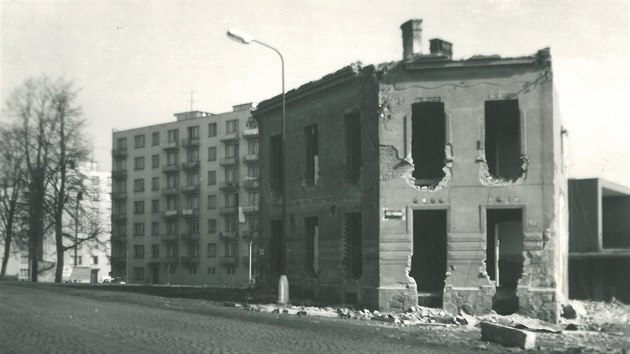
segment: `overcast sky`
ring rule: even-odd
[[[560,100],[560,109],[569,133],[572,177],[602,177],[621,184],[630,185],[628,158],[630,154],[630,86],[629,82],[628,1],[609,2],[600,0],[595,2],[527,1],[498,2],[494,1],[320,2],[267,1],[263,2],[102,2],[2,2],[1,94],[3,104],[11,90],[28,78],[42,74],[74,80],[81,90],[79,99],[89,123],[88,131],[94,144],[95,158],[104,170],[110,169],[111,129],[125,129],[175,120],[172,113],[190,110],[190,92],[194,91],[193,109],[217,113],[229,111],[232,105],[261,100],[280,93],[280,66],[276,53],[257,45],[246,46],[229,40],[224,33],[231,27],[237,28],[277,47],[285,56],[287,89],[294,88],[356,61],[371,64],[402,59],[400,24],[411,18],[423,18],[423,43],[428,50],[428,39],[439,37],[454,43],[454,58],[459,59],[478,54],[498,54],[502,56],[530,55],[547,46],[551,47],[555,82]]]

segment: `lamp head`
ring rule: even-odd
[[[243,44],[247,44],[251,43],[254,39],[251,35],[245,33],[234,29],[229,29],[227,32],[227,36],[231,39],[232,39]]]

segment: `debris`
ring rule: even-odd
[[[528,332],[510,327],[483,321],[480,323],[481,327],[481,340],[500,344],[507,347],[519,347],[526,350],[533,349],[535,348],[536,338],[536,334],[532,332]]]
[[[562,317],[569,319],[577,319],[578,317],[582,317],[586,315],[586,310],[580,302],[574,301],[566,305],[563,305],[563,308]]]

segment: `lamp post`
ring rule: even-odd
[[[227,32],[227,36],[237,42],[244,44],[257,43],[274,51],[280,57],[281,63],[282,95],[282,147],[281,145],[282,154],[281,158],[282,164],[282,203],[281,207],[282,229],[282,246],[284,249],[286,242],[286,232],[287,228],[286,221],[286,173],[286,123],[285,80],[284,59],[282,55],[277,49],[270,45],[256,39],[252,36],[246,33],[230,28]],[[284,303],[288,302],[288,282],[286,276],[286,260],[282,258],[282,274],[279,283],[279,303]],[[282,257],[287,257],[283,252]],[[251,263],[251,255],[250,260]]]

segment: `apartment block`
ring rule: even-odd
[[[248,283],[258,273],[257,244],[259,219],[258,208],[258,131],[256,123],[251,116],[251,104],[235,105],[232,112],[218,114],[196,111],[175,114],[176,120],[172,122],[122,131],[113,132],[112,171],[112,271],[114,276],[123,277],[130,283],[173,284],[199,284],[223,286],[240,286]]]
[[[478,314],[496,311],[505,314],[516,312],[556,322],[567,293],[568,241],[567,190],[562,149],[563,134],[559,117],[555,112],[551,60],[548,47],[528,56],[505,58],[495,55],[453,60],[453,44],[438,38],[429,40],[429,50],[422,50],[422,20],[411,20],[402,25],[403,60],[375,65],[353,64],[286,93],[286,136],[283,140],[281,96],[274,97],[260,103],[254,113],[260,132],[261,166],[261,229],[264,239],[265,280],[274,285],[279,274],[287,274],[292,293],[335,303],[349,303],[385,310],[404,310],[418,304],[440,307],[455,314],[459,311]],[[282,200],[286,200],[286,218],[282,218]],[[284,139],[286,159],[281,159]]]

